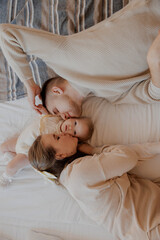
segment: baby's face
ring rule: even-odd
[[[61,127],[61,131],[64,133],[67,133],[73,136],[75,136],[82,139],[86,139],[89,131],[89,126],[86,120],[87,119],[79,118],[80,119],[76,118],[71,118],[66,120],[62,123]]]

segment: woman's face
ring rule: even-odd
[[[52,146],[56,152],[56,158],[58,159],[62,159],[66,157],[72,156],[73,155],[77,152],[78,138],[72,136],[68,134],[57,135],[53,134],[43,134],[41,138],[42,143],[44,146],[45,147],[50,147]]]

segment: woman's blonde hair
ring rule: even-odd
[[[56,152],[53,147],[49,147],[45,148],[41,141],[41,136],[38,136],[30,148],[28,154],[28,158],[31,165],[36,169],[40,171],[46,171],[52,174],[59,179],[60,175],[62,171],[66,166],[77,158],[85,156],[86,154],[79,151],[77,151],[77,153],[69,157],[65,158],[61,160],[57,160],[55,157]]]

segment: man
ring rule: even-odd
[[[56,77],[45,82],[42,89],[41,95],[43,106],[52,114],[60,115],[64,119],[72,117],[79,117],[81,113],[81,107],[84,100],[88,95],[93,95],[90,91],[82,87],[76,88],[66,80],[60,77]],[[159,78],[160,74],[160,32],[149,49],[147,56],[148,63],[150,70],[152,79],[148,80],[148,86],[147,91],[145,88],[147,80],[142,82],[134,85],[126,94],[120,95],[116,103],[120,103],[124,100],[127,104],[130,96],[131,95],[134,101],[133,97],[136,92],[136,90],[139,94],[139,101],[140,99],[144,102],[151,103],[155,100],[160,100],[160,82]],[[138,92],[138,88],[143,91]],[[96,96],[96,90],[95,93]]]
[[[99,97],[104,97],[109,101],[116,104],[125,103],[136,103],[153,102],[157,99],[159,83],[158,79],[155,75],[155,70],[153,66],[151,67],[152,81],[150,85],[150,76],[146,59],[148,49],[155,38],[160,27],[160,13],[158,10],[160,6],[159,0],[136,0],[131,2],[128,6],[115,14],[108,20],[106,20],[82,32],[68,36],[61,36],[38,30],[19,26],[11,24],[2,24],[0,27],[0,45],[7,60],[18,76],[24,83],[27,89],[29,100],[33,107],[40,112],[42,111],[42,106],[35,106],[35,96],[40,94],[40,88],[34,83],[32,73],[25,54],[34,55],[42,59],[60,76],[65,79],[64,84],[56,85],[57,91],[51,91],[54,98],[50,98],[52,102],[49,111],[58,110],[58,114],[62,114],[67,118],[68,113],[72,116],[79,116],[80,110],[76,113],[71,113],[70,109],[56,110],[56,105],[53,100],[58,98],[69,97],[66,101],[78,102],[79,108],[83,100],[90,92]],[[148,60],[150,65],[150,56]]]
[[[56,77],[45,82],[42,88],[41,95],[43,106],[46,109],[52,114],[60,115],[63,119],[66,119],[72,117],[79,117],[81,114],[82,109],[82,104],[84,97],[83,93],[81,93],[70,85],[69,82],[64,79],[60,77]]]

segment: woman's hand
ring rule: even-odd
[[[94,148],[90,145],[86,143],[83,143],[78,145],[78,150],[89,155],[93,155],[93,152]]]
[[[31,106],[37,113],[42,114],[48,114],[48,111],[44,108],[42,104],[36,105],[35,102],[35,98],[37,95],[40,99],[41,88],[35,83],[33,79],[31,79],[25,82],[25,86],[27,90],[28,100]]]

